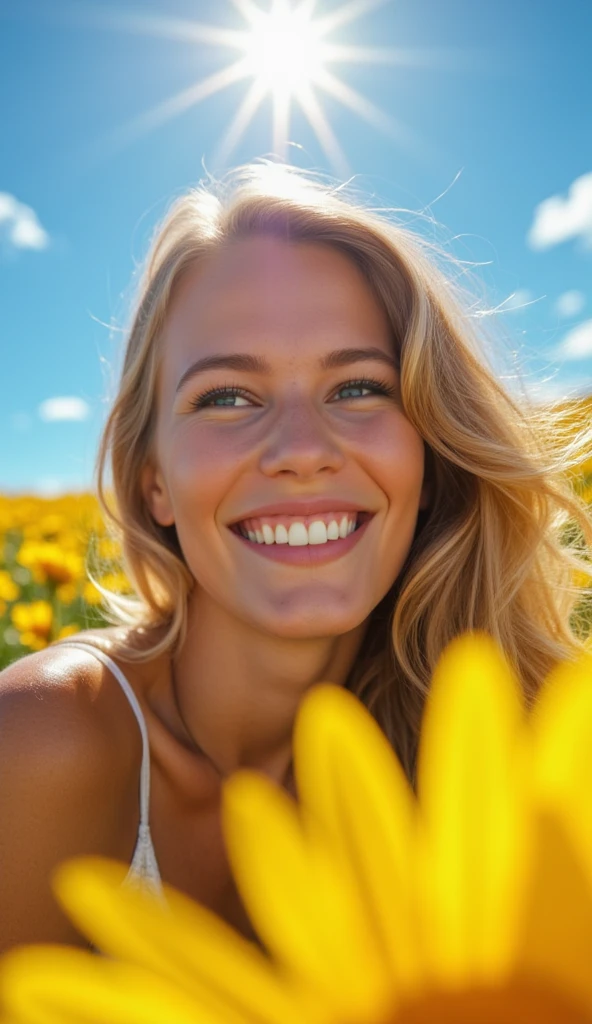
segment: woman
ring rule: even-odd
[[[237,175],[228,190],[195,190],[177,201],[157,234],[145,270],[116,398],[101,441],[97,470],[99,499],[120,540],[135,599],[106,595],[112,627],[83,633],[11,665],[1,676],[0,815],[0,949],[32,941],[86,942],[58,910],[48,885],[52,868],[66,858],[94,852],[132,864],[127,881],[159,891],[160,877],[207,905],[252,939],[254,934],[230,877],[219,824],[221,781],[239,766],[257,767],[295,793],[291,772],[291,733],[298,704],[308,687],[324,679],[350,688],[366,703],[387,733],[413,785],[420,716],[435,661],[450,638],[470,628],[484,628],[497,638],[518,673],[528,705],[547,672],[561,659],[576,657],[582,646],[568,625],[578,595],[569,578],[579,559],[561,544],[560,529],[571,517],[589,544],[592,534],[584,505],[559,473],[577,462],[578,451],[559,446],[556,421],[510,399],[483,358],[470,320],[453,297],[453,287],[412,234],[288,169],[252,167]],[[110,458],[116,506],[107,498],[104,476]]]

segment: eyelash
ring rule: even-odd
[[[192,399],[190,403],[191,407],[196,410],[206,407],[235,409],[241,407],[225,406],[215,406],[209,402],[214,398],[231,395],[243,397],[249,397],[245,389],[235,386],[228,386],[211,388]],[[337,392],[349,388],[357,387],[371,389],[376,393],[381,393],[392,398],[396,397],[396,389],[385,381],[368,378],[347,381],[338,387]]]

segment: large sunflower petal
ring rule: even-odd
[[[308,827],[319,827],[330,837],[335,853],[353,873],[353,882],[363,902],[370,927],[376,936],[378,947],[385,959],[394,985],[400,994],[411,992],[421,982],[422,958],[419,953],[413,884],[414,873],[416,809],[414,797],[401,766],[384,734],[370,714],[352,694],[335,685],[321,684],[310,692],[301,705],[294,733],[294,752],[298,791]]]
[[[497,645],[486,633],[470,633],[450,642],[436,666],[423,720],[418,762],[418,792],[422,816],[421,849],[419,864],[425,939],[436,981],[447,986],[468,981],[495,982],[511,962],[521,908],[520,898],[531,852],[532,826],[526,779],[528,767],[526,733],[518,684]]]
[[[121,887],[122,866],[102,858],[85,858],[68,862],[60,867],[55,877],[55,892],[71,918],[96,946],[109,955],[147,968],[199,999],[204,1007],[224,1014],[224,1024],[238,1024],[245,1018],[258,1024],[301,1024],[303,1008],[295,989],[291,991],[273,971],[268,959],[250,942],[243,938],[214,914],[169,886],[164,886],[166,905],[143,893]]]
[[[359,901],[326,846],[304,833],[296,804],[283,790],[259,772],[241,770],[225,783],[223,803],[223,824],[229,856],[239,889],[256,927],[266,944],[285,967],[317,994],[322,1006],[332,1008],[336,1020],[370,1019],[384,1007],[386,979],[369,939],[364,941],[366,923],[359,913]]]
[[[568,833],[560,819],[543,810],[537,817],[537,837],[535,861],[528,880],[526,909],[520,932],[515,964],[516,972],[542,978],[581,1001],[592,1017],[592,888],[579,853],[569,839]]]
[[[53,946],[32,946],[7,953],[0,963],[0,998],[14,1020],[32,1024],[154,1024],[227,1024],[224,1016],[214,1015],[197,1005],[189,996],[152,973],[132,965],[120,964],[81,951]]]
[[[592,791],[592,657],[586,653],[579,661],[562,663],[547,678],[531,717],[535,746],[535,782],[538,800],[561,815],[573,841],[580,847],[584,865],[592,887],[592,804],[589,796]]]

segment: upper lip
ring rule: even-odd
[[[229,525],[233,525],[247,519],[268,515],[277,515],[308,516],[330,512],[364,512],[369,510],[361,508],[360,503],[334,498],[319,498],[303,500],[288,499],[255,508],[234,519]]]

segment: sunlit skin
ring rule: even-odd
[[[371,377],[399,389],[397,369],[369,359],[328,370],[319,369],[320,358],[337,348],[377,348],[392,357],[394,351],[386,316],[360,271],[344,255],[326,246],[258,238],[240,241],[187,272],[176,290],[163,334],[153,455],[143,474],[143,493],[154,518],[162,525],[175,524],[184,557],[197,584],[188,603],[188,638],[173,664],[177,698],[186,729],[224,776],[243,764],[258,767],[284,782],[291,760],[291,735],[297,707],[305,691],[318,680],[344,683],[364,636],[370,614],[397,578],[412,543],[419,510],[429,503],[428,483],[424,483],[424,444],[404,413],[399,397],[342,388],[348,381]],[[233,534],[227,525],[264,503],[321,496],[351,500],[375,514],[361,540],[344,556],[322,566],[293,566],[270,561]],[[253,353],[270,361],[270,375],[224,369],[208,370],[192,377],[176,392],[179,381],[197,358],[224,353]],[[245,389],[241,398],[218,398],[216,404],[195,411],[191,403],[208,388],[231,386]]]

